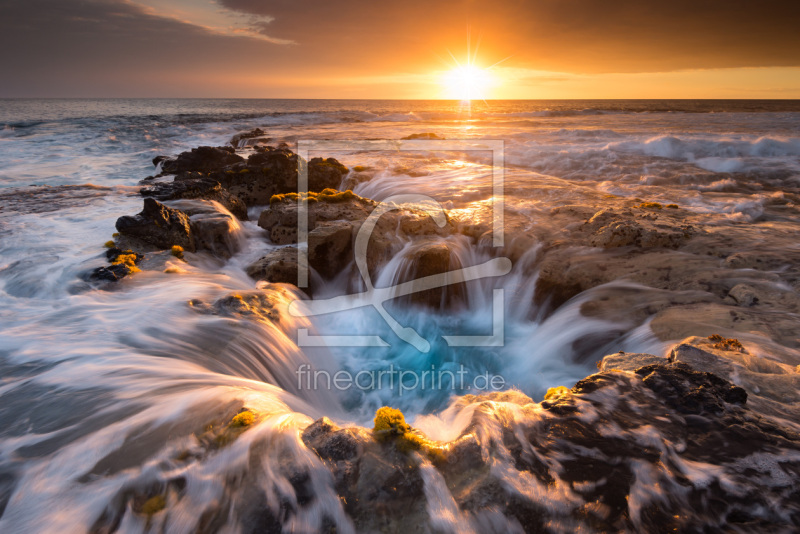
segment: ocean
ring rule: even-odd
[[[795,196],[800,184],[800,101],[749,100],[517,101],[474,102],[347,100],[128,99],[40,100],[0,100],[0,524],[0,532],[89,531],[134,488],[180,479],[180,498],[159,525],[171,532],[195,532],[201,512],[226,506],[230,509],[211,531],[252,532],[239,505],[254,487],[263,488],[269,502],[280,492],[270,485],[289,455],[320,471],[312,476],[314,504],[290,517],[295,532],[316,532],[324,516],[345,532],[351,527],[327,478],[298,437],[298,431],[324,415],[341,424],[371,425],[375,410],[386,404],[403,410],[409,422],[435,440],[448,441],[464,431],[464,415],[454,408],[461,396],[475,393],[477,376],[502,376],[504,385],[540,401],[550,387],[571,385],[595,371],[600,357],[615,352],[663,354],[691,330],[675,318],[664,319],[665,310],[705,291],[704,303],[722,306],[727,291],[750,275],[740,273],[726,282],[705,268],[683,275],[705,286],[670,282],[630,296],[644,282],[624,275],[556,301],[536,296],[542,262],[553,244],[542,238],[580,227],[581,221],[562,227],[552,216],[612,201],[673,205],[688,217],[703,221],[704,233],[735,241],[742,251],[798,251]],[[274,248],[257,224],[261,207],[248,206],[251,216],[236,229],[238,251],[227,260],[198,254],[179,276],[156,272],[136,274],[110,290],[87,285],[81,275],[105,263],[103,243],[112,238],[117,217],[140,212],[139,181],[158,172],[151,160],[203,145],[226,146],[235,133],[262,128],[270,144],[331,140],[356,142],[431,134],[443,139],[499,142],[503,152],[506,252],[516,246],[513,269],[503,277],[470,282],[464,308],[431,310],[395,305],[388,308],[397,321],[432,342],[427,354],[402,341],[375,309],[363,308],[311,318],[284,315],[277,324],[198,313],[188,302],[213,302],[226,295],[261,288],[245,272],[247,265]],[[492,224],[492,154],[484,150],[441,150],[429,144],[416,152],[355,148],[311,155],[333,156],[349,168],[364,168],[369,178],[351,183],[353,193],[379,201],[395,195],[420,194],[434,198],[459,224]],[[388,387],[310,390],[298,381],[297,369],[303,363],[328,372],[463,370],[468,382],[455,387]],[[795,288],[778,267],[770,270],[772,289],[791,295],[760,303],[769,320],[742,328],[740,339],[750,341],[756,354],[796,366],[800,361],[800,339],[795,332],[774,333],[764,323],[796,320]],[[236,404],[271,416],[215,455],[203,456],[194,430]],[[381,335],[389,347],[311,347],[298,345],[298,328],[322,334]],[[502,344],[454,348],[443,341],[448,334],[490,335],[494,291],[504,290]],[[443,239],[461,266],[479,265],[500,254],[488,244],[459,233]],[[379,272],[375,287],[395,285],[409,267],[411,243]],[[120,532],[149,530],[151,519],[124,512],[115,523]],[[329,298],[354,288],[352,279],[336,279],[314,298]],[[587,308],[609,300],[636,312],[635,319],[616,308],[592,315]],[[662,262],[683,263],[687,251],[669,250]],[[289,289],[275,297],[282,306],[301,295]],[[554,519],[553,531],[570,531],[575,524]],[[243,473],[257,464],[260,475],[251,480]],[[171,460],[183,454],[198,458],[189,463]],[[592,249],[580,244],[572,253],[587,255]],[[709,334],[720,327],[709,318]]]

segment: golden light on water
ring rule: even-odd
[[[485,100],[491,87],[496,84],[496,80],[488,69],[484,69],[471,64],[461,65],[443,74],[441,82],[446,92],[445,97],[450,99],[454,99],[463,101],[480,100]]]

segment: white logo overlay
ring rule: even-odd
[[[370,237],[380,217],[389,211],[412,208],[423,211],[441,228],[447,224],[446,212],[439,202],[428,196],[419,194],[401,194],[386,198],[375,207],[357,233],[354,248],[355,262],[366,289],[360,293],[310,301],[293,300],[288,308],[291,315],[306,317],[341,312],[369,306],[373,307],[397,336],[423,353],[429,352],[432,344],[414,329],[400,324],[383,306],[388,300],[414,293],[484,278],[503,276],[511,271],[511,261],[504,257],[495,258],[480,264],[429,276],[387,287],[377,288],[373,285],[367,265],[367,249]],[[297,154],[307,162],[310,151],[330,152],[339,151],[483,151],[492,153],[492,246],[501,248],[504,244],[503,215],[504,142],[500,140],[437,140],[357,141],[300,140]],[[442,335],[445,342],[452,347],[498,346],[504,345],[504,289],[493,289],[492,334],[484,336],[464,335]],[[378,335],[310,335],[307,329],[298,329],[298,345],[309,347],[319,346],[342,347],[387,347],[389,343]],[[308,247],[309,219],[307,195],[299,194],[298,202],[298,287],[308,287]],[[308,192],[308,169],[306,165],[298,165],[298,193]]]

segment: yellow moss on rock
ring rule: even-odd
[[[183,253],[184,253],[184,249],[179,245],[175,245],[171,247],[171,254],[175,257],[179,259],[183,259],[184,258]]]
[[[124,251],[124,253],[120,254],[112,261],[112,265],[125,265],[129,268],[132,273],[140,272],[140,270],[135,264],[137,258],[135,253],[125,253],[131,251]]]
[[[678,205],[673,203],[674,204],[670,204],[666,205],[666,208],[671,209],[678,209],[679,207]]]
[[[390,407],[384,406],[376,411],[374,422],[373,435],[378,442],[387,442],[391,439],[399,451],[405,453],[416,451],[422,451],[431,461],[438,462],[445,460],[446,447],[430,440],[407,424],[401,411]]]
[[[255,419],[255,415],[252,411],[246,410],[234,416],[229,424],[230,427],[246,427],[252,425]]]
[[[141,512],[146,515],[151,516],[163,510],[166,506],[166,500],[165,496],[161,495],[157,495],[145,501],[141,508]]]
[[[390,436],[395,436],[404,434],[412,429],[405,421],[404,416],[401,411],[387,406],[377,409],[374,421],[374,426],[373,431],[380,440],[384,440]]]
[[[320,192],[311,192],[299,194],[294,192],[274,195],[270,198],[270,205],[285,202],[297,202],[298,198],[305,199],[310,203],[317,202],[328,202],[330,203],[343,202],[348,200],[361,198],[350,190],[342,191],[327,188]]]
[[[107,248],[111,248],[115,247],[115,242],[112,240],[108,240],[110,241],[105,242],[104,246]]]
[[[559,386],[548,389],[544,397],[544,400],[554,400],[561,397],[571,394],[571,390],[564,386]]]
[[[660,210],[663,208],[662,204],[661,204],[657,202],[643,202],[637,206],[640,208],[645,209],[656,209]]]

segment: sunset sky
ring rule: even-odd
[[[485,98],[800,98],[800,1],[702,0],[640,1],[628,0],[451,1],[279,0],[0,0],[0,97],[251,97],[278,98],[453,98],[452,90],[442,79],[472,52],[475,66],[489,69],[492,78],[483,91]]]

